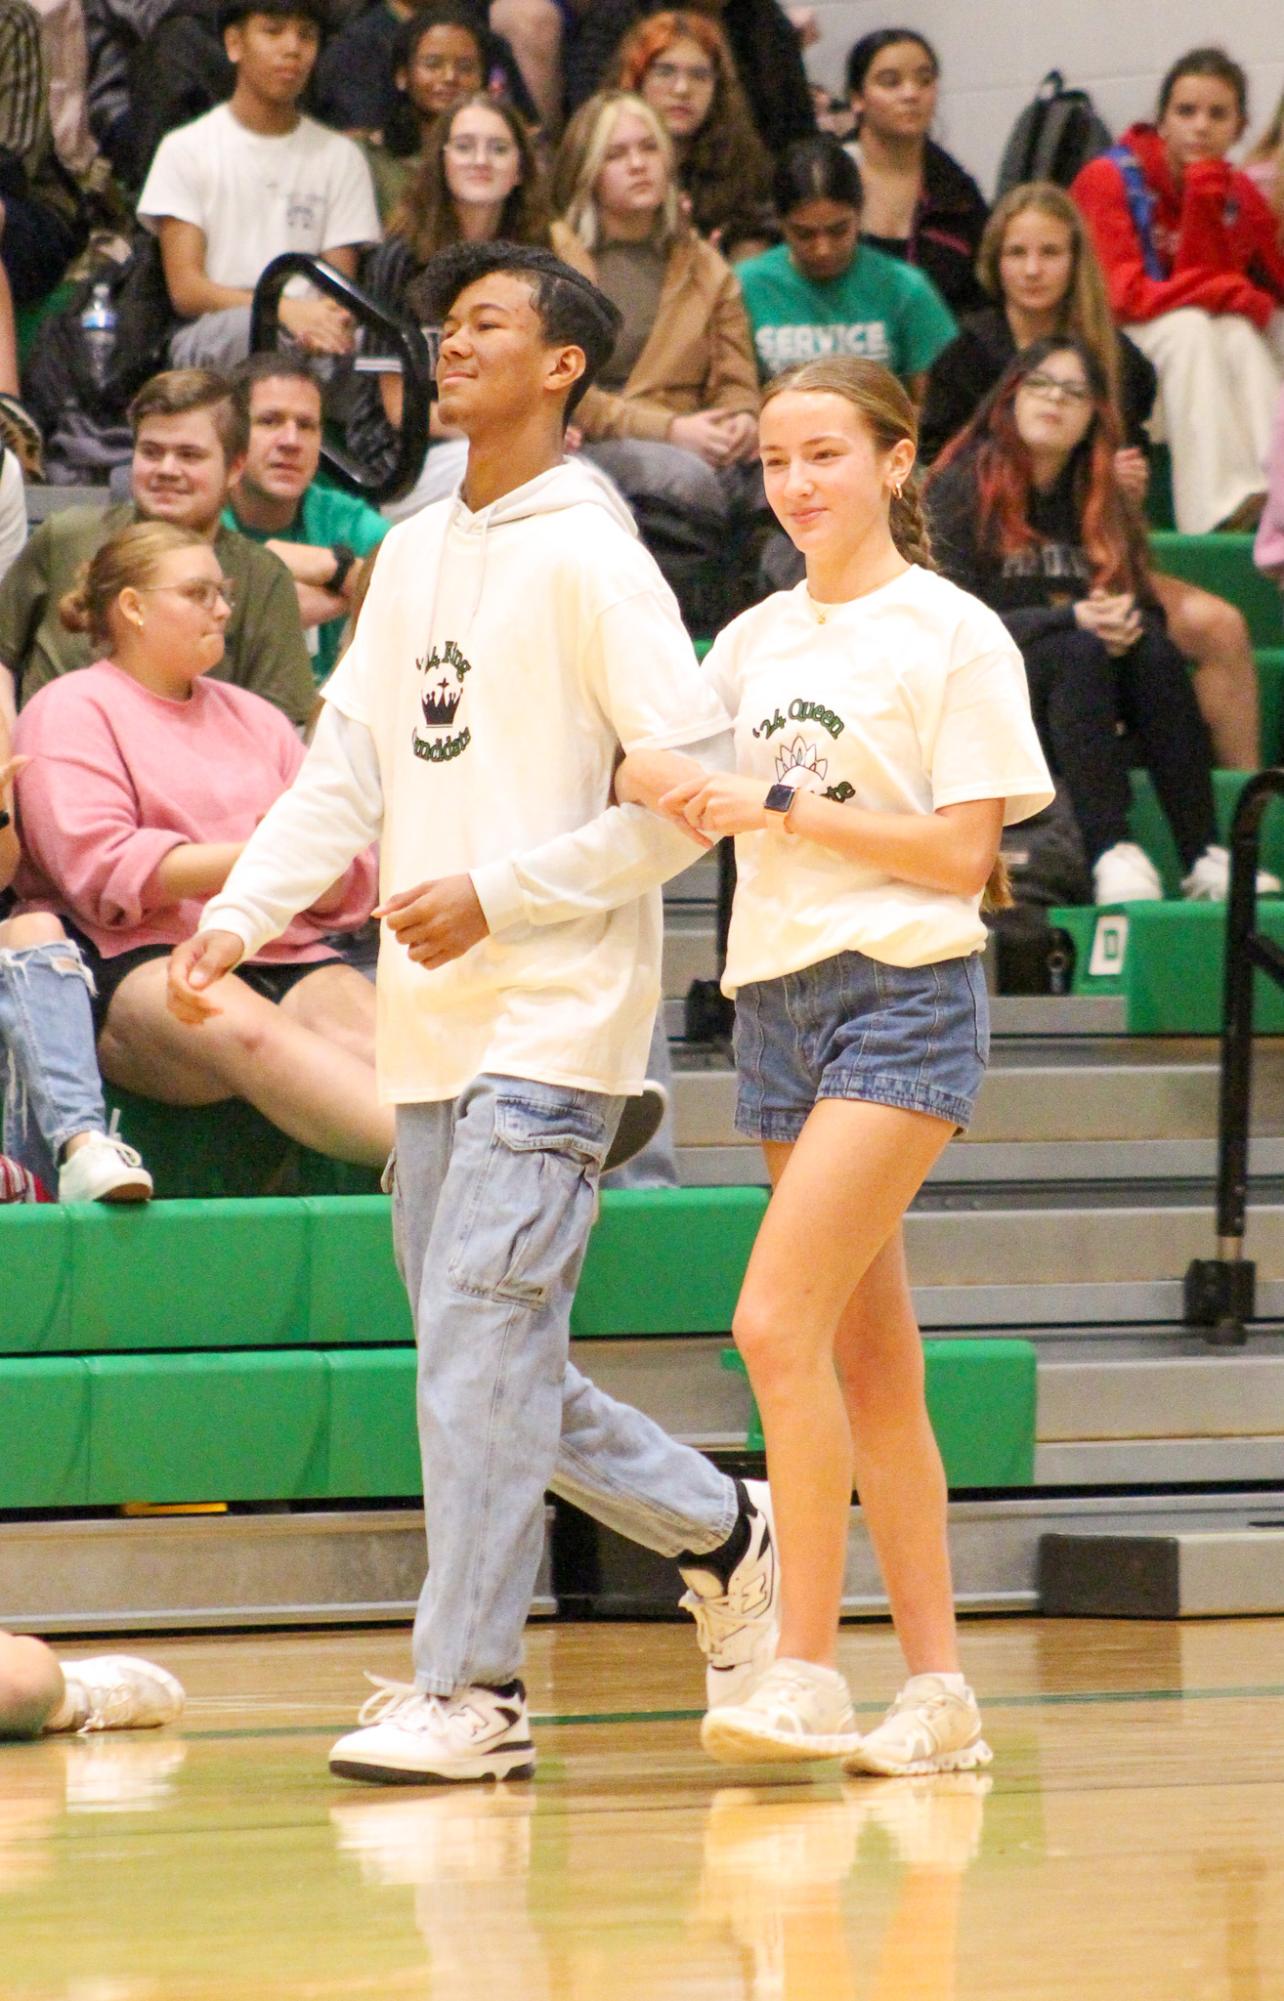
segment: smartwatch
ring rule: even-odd
[[[331,552],[335,560],[335,569],[325,589],[337,594],[342,592],[351,571],[358,559],[356,552],[350,545],[341,542],[332,545]]]
[[[787,817],[798,795],[796,788],[782,782],[776,782],[767,791],[763,804],[766,811],[778,816],[783,827],[787,824]]]

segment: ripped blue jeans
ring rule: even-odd
[[[57,1191],[59,1155],[69,1139],[80,1132],[106,1130],[106,1112],[97,1061],[90,997],[92,978],[75,943],[65,938],[57,942],[0,951],[0,1050],[4,1057],[3,1150]]]

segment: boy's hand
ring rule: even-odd
[[[465,873],[421,884],[386,899],[371,914],[386,922],[400,943],[404,944],[412,961],[429,969],[440,967],[461,956],[489,934],[489,927],[470,876]]]
[[[167,1002],[170,1012],[187,1025],[199,1026],[208,1018],[221,1012],[221,1007],[208,996],[207,989],[233,969],[244,954],[242,939],[231,931],[211,930],[197,933],[173,949],[167,968]]]

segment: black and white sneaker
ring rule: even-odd
[[[709,1710],[740,1702],[775,1659],[780,1626],[780,1574],[776,1551],[770,1489],[766,1482],[745,1482],[749,1506],[749,1544],[724,1586],[716,1574],[689,1561],[679,1568],[688,1588],[679,1604],[695,1618],[698,1643],[706,1657],[706,1697]]]
[[[475,1782],[533,1776],[536,1759],[530,1735],[524,1688],[516,1681],[506,1691],[467,1685],[444,1697],[425,1694],[415,1687],[370,1676],[377,1689],[360,1710],[357,1729],[334,1744],[328,1761],[333,1775],[369,1782],[395,1784]]]
[[[657,1080],[647,1079],[641,1093],[626,1098],[619,1122],[603,1164],[602,1173],[607,1174],[624,1165],[645,1149],[657,1135],[668,1108],[669,1095],[665,1086]]]

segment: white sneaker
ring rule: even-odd
[[[860,1744],[845,1678],[835,1670],[803,1660],[777,1659],[738,1703],[709,1710],[702,1723],[701,1742],[708,1755],[723,1763],[789,1762],[844,1757]]]
[[[426,1694],[414,1687],[371,1676],[377,1690],[359,1711],[358,1729],[339,1740],[330,1751],[330,1771],[337,1776],[381,1783],[464,1782],[533,1776],[536,1760],[530,1736],[525,1694],[519,1682],[510,1695],[479,1686],[464,1686],[445,1698]]]
[[[121,1140],[117,1132],[118,1115],[114,1114],[109,1132],[91,1133],[85,1144],[65,1158],[59,1170],[58,1201],[65,1204],[99,1201],[117,1203],[149,1201],[153,1194],[153,1178],[143,1166],[139,1153]]]
[[[688,1588],[679,1605],[693,1614],[698,1642],[706,1658],[706,1699],[709,1710],[739,1701],[774,1660],[780,1625],[780,1575],[774,1539],[774,1520],[768,1483],[751,1481],[744,1483],[750,1503],[750,1538],[745,1554],[731,1573],[725,1589],[716,1575],[691,1563],[680,1569]]]
[[[1230,856],[1226,847],[1212,843],[1198,858],[1182,882],[1182,894],[1189,901],[1225,901],[1229,895],[1230,877]],[[1256,880],[1257,894],[1262,895],[1278,895],[1282,887],[1281,880],[1266,870],[1258,870]]]
[[[843,1760],[844,1770],[850,1774],[923,1775],[939,1772],[967,1771],[990,1764],[993,1754],[982,1738],[979,1708],[970,1688],[958,1693],[946,1687],[936,1675],[925,1674],[910,1678],[883,1720]]]
[[[1094,902],[1099,906],[1138,901],[1164,900],[1163,883],[1154,864],[1139,845],[1128,841],[1117,843],[1102,854],[1093,867]]]
[[[103,1730],[156,1728],[176,1720],[185,1706],[185,1692],[175,1677],[152,1662],[126,1655],[105,1655],[74,1660],[64,1664],[64,1677],[70,1716],[60,1728],[85,1734]]]

